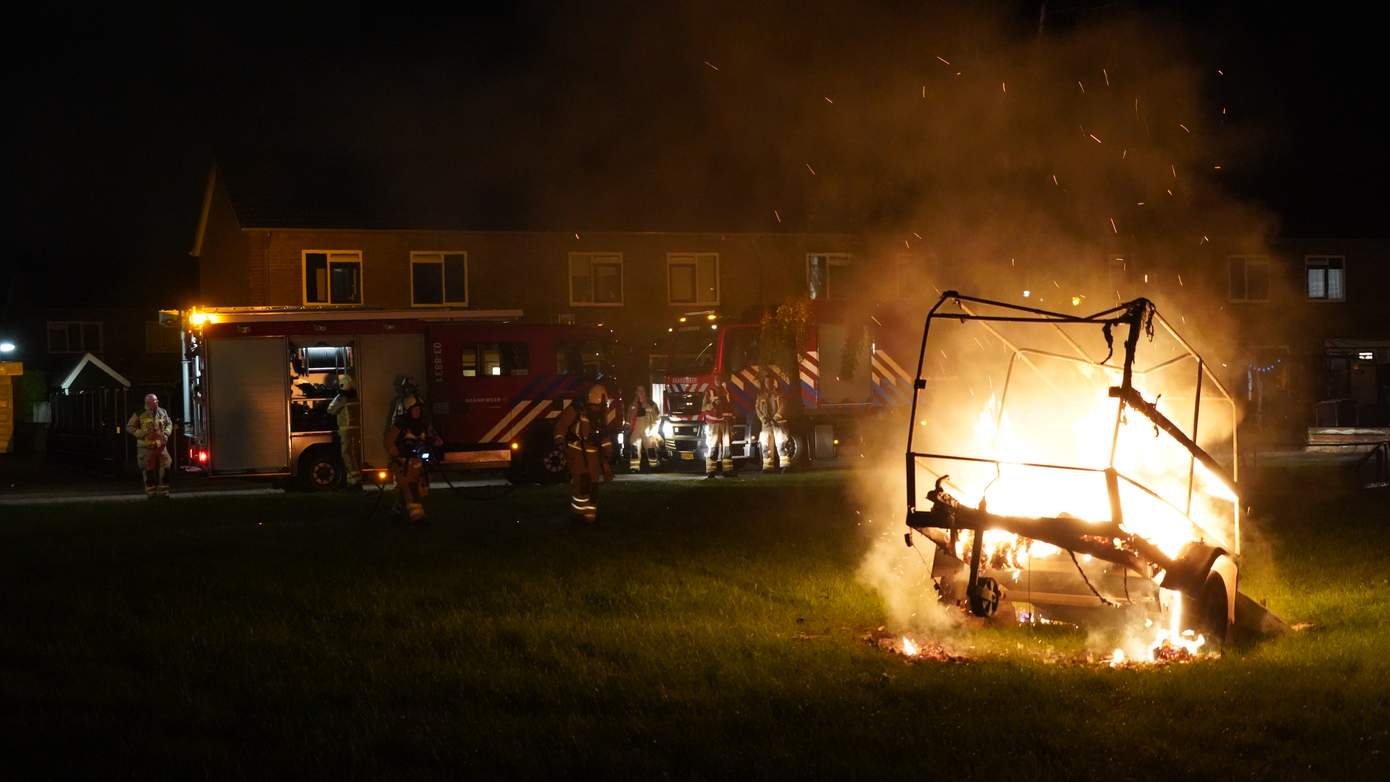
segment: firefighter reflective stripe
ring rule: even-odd
[[[481,438],[481,442],[485,443],[494,442],[498,442],[494,438],[518,415],[529,405],[532,403],[532,400],[523,400],[515,405],[508,414],[501,419],[498,423]]]

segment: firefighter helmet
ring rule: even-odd
[[[593,405],[606,406],[608,401],[608,394],[606,388],[600,384],[595,384],[589,390],[587,394],[587,403]]]

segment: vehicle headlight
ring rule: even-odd
[[[663,419],[659,428],[659,432],[662,438],[667,440],[674,439],[674,427],[669,419]]]

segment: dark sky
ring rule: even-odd
[[[712,4],[522,2],[471,15],[393,16],[344,2],[315,13],[245,6],[220,18],[177,12],[142,17],[128,5],[55,9],[12,21],[6,55],[16,230],[5,271],[23,268],[29,295],[53,301],[165,300],[197,283],[188,252],[207,165],[216,156],[248,205],[288,219],[346,215],[387,223],[411,221],[486,227],[586,227],[773,229],[763,205],[784,204],[794,226],[854,228],[892,205],[817,210],[833,201],[833,174],[806,182],[786,161],[827,141],[791,105],[819,93],[851,94],[873,86],[879,51],[899,26],[922,36],[922,57],[937,49],[969,52],[969,37],[950,29],[952,3],[858,3]],[[1254,133],[1258,164],[1231,169],[1227,186],[1278,213],[1287,234],[1382,235],[1379,195],[1390,161],[1380,103],[1382,32],[1324,3],[1274,15],[1258,4],[1049,2],[1043,36],[1063,36],[1120,15],[1137,15],[1180,31],[1173,48],[1205,69],[1211,96]],[[1004,3],[992,13],[1002,34],[1026,41],[1037,34],[1038,3]],[[783,66],[754,84],[738,70],[761,59]],[[827,170],[859,163],[827,154]]]

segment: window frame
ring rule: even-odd
[[[302,249],[301,254],[301,266],[300,275],[302,304],[306,307],[320,307],[327,308],[360,307],[366,305],[365,286],[365,273],[362,250]],[[355,302],[332,302],[332,268],[335,263],[356,263],[358,271],[358,286],[359,300]],[[307,297],[307,258],[308,254],[322,254],[326,256],[326,279],[328,302],[310,302]],[[335,258],[335,256],[356,256],[353,258]]]
[[[46,321],[45,334],[45,344],[49,355],[80,355],[86,353],[98,354],[102,352],[104,347],[104,326],[102,321],[72,320],[58,320],[54,321]],[[95,326],[97,330],[98,344],[95,349],[87,347],[84,334],[82,348],[77,350],[69,349],[58,351],[53,349],[52,332],[56,326],[60,326],[66,331],[69,327],[74,325],[78,326],[80,334],[86,326]]]
[[[625,290],[626,282],[624,253],[619,252],[585,251],[572,251],[567,254],[566,273],[566,283],[568,294],[569,306],[580,307],[612,308],[625,306]],[[591,284],[591,300],[593,296],[592,291],[593,269],[594,259],[598,258],[611,259],[617,259],[612,265],[618,266],[619,280],[619,298],[618,302],[577,301],[575,297],[573,267],[575,261],[582,258],[587,260],[589,264]]]
[[[806,256],[805,267],[807,297],[817,301],[835,301],[831,274],[827,274],[825,282],[825,295],[823,299],[815,299],[812,295],[813,291],[812,284],[812,259],[816,257],[822,257],[827,259],[827,271],[837,266],[844,267],[852,267],[856,261],[854,253],[838,252],[808,252]]]
[[[410,252],[410,286],[411,306],[429,308],[468,307],[471,297],[471,266],[468,252],[459,250],[420,250]],[[417,264],[422,265],[436,265],[440,266],[441,303],[421,303],[416,300],[414,271]],[[464,265],[464,282],[465,296],[463,301],[452,301],[448,299],[447,268],[447,256],[462,256]]]
[[[1251,255],[1233,254],[1227,256],[1226,281],[1228,292],[1228,300],[1233,303],[1266,303],[1270,300],[1269,296],[1272,279],[1270,275],[1271,265],[1270,257],[1266,255]],[[1265,298],[1249,298],[1249,267],[1253,262],[1264,266],[1266,275],[1266,285]],[[1240,260],[1242,264],[1242,294],[1239,298],[1235,296],[1231,286],[1230,271],[1232,261]]]
[[[667,252],[666,257],[666,273],[667,305],[672,306],[719,306],[722,298],[722,274],[720,252]],[[674,267],[685,265],[693,267],[695,296],[693,301],[677,301],[672,298],[672,271]],[[712,257],[714,261],[714,296],[712,300],[701,299],[699,289],[699,262],[702,257]]]
[[[1309,254],[1304,256],[1304,262],[1303,287],[1306,301],[1314,303],[1345,303],[1347,292],[1347,267],[1345,255],[1323,254]],[[1328,262],[1336,260],[1341,262],[1340,270],[1342,274],[1341,296],[1337,298],[1326,295],[1319,297],[1312,296],[1308,288],[1308,271],[1319,266],[1325,272],[1332,270]],[[1324,291],[1327,292],[1330,288],[1326,274],[1324,274]]]

